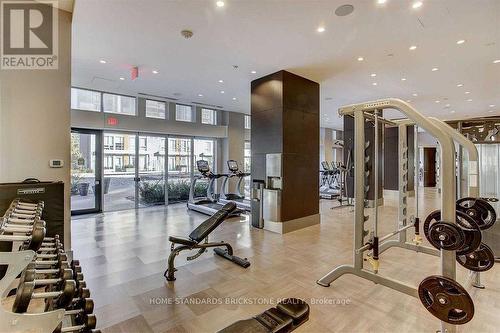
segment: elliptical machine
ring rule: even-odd
[[[194,176],[190,188],[189,199],[187,205],[188,209],[197,211],[207,215],[212,215],[222,209],[223,205],[214,198],[214,184],[216,180],[226,175],[223,174],[215,174],[209,170],[210,168],[207,160],[203,160],[196,161],[198,171],[200,172],[200,176]],[[195,186],[197,181],[205,178],[209,180],[205,197],[201,197],[195,198]],[[230,213],[229,216],[240,216],[243,211],[240,209],[236,209]]]
[[[221,195],[219,201],[222,203],[234,202],[237,206],[239,208],[247,211],[251,211],[251,202],[245,198],[244,194],[241,191],[242,183],[245,177],[250,176],[250,173],[245,173],[239,170],[238,162],[234,160],[228,160],[227,164],[229,172],[225,177],[222,184],[221,189]],[[228,180],[234,177],[238,177],[238,181],[236,187],[235,193],[226,193],[227,183]]]

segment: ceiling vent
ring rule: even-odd
[[[349,4],[339,6],[335,11],[335,14],[340,17],[347,16],[353,13],[354,10],[354,6]]]

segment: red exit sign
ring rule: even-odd
[[[114,117],[108,117],[107,120],[107,125],[111,126],[115,126],[118,125],[118,119]]]

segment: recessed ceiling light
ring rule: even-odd
[[[401,81],[406,81],[408,79],[404,78],[401,78]]]
[[[408,103],[410,103],[412,101],[409,99],[405,101]]]
[[[463,87],[463,84],[459,83],[461,84],[457,84],[457,87]]]
[[[198,97],[203,97],[203,94],[198,94]]]
[[[373,74],[372,72],[371,77],[376,77],[378,75],[374,73]]]
[[[412,8],[415,9],[417,9],[421,7],[423,5],[422,1],[416,1],[412,4]]]
[[[417,97],[419,95],[416,93],[411,94],[415,97]]]
[[[455,113],[455,110],[451,110],[450,113]]]
[[[387,1],[388,0],[377,0],[377,4],[385,4]]]
[[[223,94],[226,92],[223,90],[221,90],[220,93]]]
[[[409,47],[409,50],[414,50],[418,47],[414,45],[413,45]]]
[[[153,70],[152,72],[153,74],[157,74],[160,72],[157,70]]]
[[[377,83],[375,82],[372,83],[373,86],[377,86]]]
[[[467,99],[468,102],[472,102],[472,99]]]
[[[358,57],[357,60],[360,61],[364,61],[364,58],[362,57]]]
[[[252,69],[251,74],[256,74],[257,73],[254,69],[253,71]]]
[[[225,4],[224,1],[217,1],[216,4],[217,7],[224,7]]]
[[[435,67],[431,69],[433,70],[431,71],[437,71],[440,69],[436,67]]]
[[[452,105],[449,104],[446,104],[445,107],[448,108]]]
[[[498,60],[494,60],[493,63],[495,64],[500,63],[500,59],[496,59]]]
[[[125,80],[125,78],[123,77],[118,78],[121,80]]]
[[[461,39],[462,40],[459,40],[455,43],[459,45],[465,43],[465,40]]]
[[[317,32],[321,33],[325,31],[326,30],[325,27],[320,26],[320,27],[317,28]]]
[[[435,103],[440,103],[440,101],[438,100],[436,100]]]
[[[218,80],[219,83],[223,83],[225,81],[221,80]]]
[[[491,113],[494,111],[492,110],[487,111],[490,113]]]
[[[490,104],[489,107],[492,108],[496,106],[494,104]]]
[[[465,94],[470,94],[470,91],[466,91]]]
[[[235,97],[232,98],[233,102],[234,101],[238,99]]]
[[[102,64],[106,64],[107,62],[104,60],[102,59],[98,61]]]

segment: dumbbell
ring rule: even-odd
[[[71,269],[63,269],[61,268],[56,276],[56,277],[37,279],[36,277],[37,273],[38,275],[45,274],[33,269],[28,269],[23,271],[20,277],[19,284],[22,284],[26,282],[35,282],[35,287],[39,286],[46,285],[60,284],[67,280],[73,280],[73,273]]]
[[[43,209],[44,207],[44,201],[38,201],[37,203],[33,203],[25,201],[23,201],[20,199],[14,199],[11,204],[11,205],[15,205],[21,207],[29,208],[33,209],[39,207]]]
[[[7,242],[25,242],[21,245],[21,249],[26,250],[30,250],[37,251],[41,247],[46,232],[45,228],[34,228],[31,235],[8,235],[0,234],[0,241]]]
[[[62,263],[66,263],[67,266],[67,254],[63,252],[57,252],[59,253],[49,254],[37,254],[36,258],[34,262],[37,268],[38,267],[43,267],[47,266],[60,267]],[[41,259],[48,259],[46,260],[39,260]]]
[[[92,314],[87,315],[86,313],[82,318],[82,319],[78,321],[77,325],[73,326],[66,327],[62,327],[62,321],[59,325],[53,332],[54,333],[76,332],[80,332],[85,333],[90,332],[94,333],[93,329],[96,327],[96,316]]]
[[[26,282],[18,286],[16,296],[13,304],[12,311],[16,313],[25,313],[27,310],[31,299],[48,299],[52,300],[57,299],[55,308],[66,308],[72,302],[76,289],[76,282],[73,280],[65,280],[61,285],[61,290],[46,292],[35,292],[35,282]]]
[[[94,309],[94,303],[92,299],[91,298],[82,299],[80,303],[81,306],[65,310],[65,315],[68,316],[70,315],[75,317],[75,319],[77,318],[81,318],[81,316],[86,315],[92,314]]]

